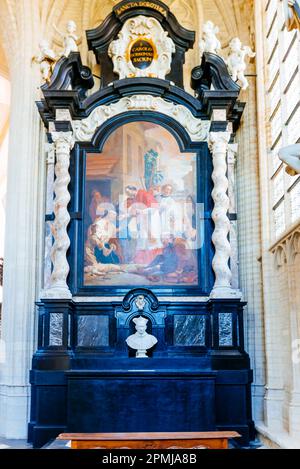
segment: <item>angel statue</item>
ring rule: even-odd
[[[239,80],[241,82],[241,86],[243,90],[247,89],[249,85],[248,81],[244,73],[247,67],[246,62],[246,57],[248,56],[252,58],[256,55],[249,46],[243,46],[239,38],[235,37],[230,41],[229,46],[229,54],[226,62],[228,67],[229,72],[233,80],[235,81]]]
[[[66,25],[66,31],[67,32],[63,33],[54,25],[53,26],[56,32],[61,36],[63,40],[62,44],[57,42],[57,44],[64,47],[64,51],[61,53],[61,57],[62,56],[68,57],[71,52],[78,52],[78,45],[80,45],[82,41],[82,38],[77,36],[75,33],[77,29],[76,23],[72,20],[69,20]]]
[[[56,62],[56,56],[55,52],[51,49],[48,41],[46,40],[42,40],[39,44],[40,53],[32,58],[32,61],[37,63],[40,64],[40,69],[43,79],[48,83],[49,83],[53,69],[54,66]]]
[[[281,148],[278,155],[280,160],[284,162],[287,166],[286,168],[286,172],[291,176],[296,176],[294,175],[300,174],[300,144],[295,144],[293,145],[289,145],[285,147]]]
[[[292,31],[292,30],[296,29],[300,30],[300,0],[284,0],[285,23],[288,31]]]
[[[216,36],[219,32],[219,28],[211,21],[207,21],[203,26],[203,36],[199,43],[199,45],[201,54],[202,56],[204,52],[207,52],[217,54],[220,52],[221,48],[221,44],[217,37]]]

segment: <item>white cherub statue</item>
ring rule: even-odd
[[[201,54],[202,56],[204,52],[207,52],[217,54],[220,52],[221,48],[221,44],[216,35],[217,34],[219,33],[219,28],[211,21],[207,21],[203,26],[203,36],[199,43],[199,45]]]
[[[56,61],[56,56],[55,52],[51,49],[48,41],[46,40],[42,40],[39,44],[40,53],[32,58],[32,61],[37,63],[40,64],[40,69],[43,79],[48,83],[49,83],[54,65]]]
[[[300,174],[300,144],[292,144],[294,145],[289,145],[285,147],[281,148],[278,155],[280,160],[284,162],[287,166],[286,168],[286,172],[291,176],[296,176],[294,175]]]
[[[249,85],[248,81],[244,73],[247,67],[246,62],[246,56],[255,57],[256,54],[252,51],[250,47],[246,46],[242,46],[242,44],[239,38],[235,37],[230,41],[229,46],[229,54],[226,62],[228,67],[229,72],[233,80],[235,81],[239,80],[241,82],[241,86],[243,90],[247,89]]]
[[[72,20],[69,20],[66,25],[66,31],[67,32],[63,33],[54,25],[53,26],[56,32],[62,37],[63,41],[63,44],[59,43],[59,45],[64,47],[64,51],[61,53],[61,57],[62,56],[68,57],[71,52],[78,52],[78,45],[80,45],[83,39],[75,34],[77,29],[76,23]]]
[[[146,332],[148,319],[141,316],[133,319],[134,324],[135,322],[136,333],[129,336],[126,340],[127,345],[132,349],[136,350],[136,358],[147,358],[147,350],[151,348],[158,342],[156,338],[152,335]]]

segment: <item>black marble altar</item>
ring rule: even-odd
[[[38,347],[33,357],[30,381],[32,386],[30,419],[28,437],[35,447],[40,447],[62,432],[182,431],[235,430],[241,434],[240,444],[246,444],[255,437],[251,411],[251,392],[252,374],[249,357],[244,348],[243,311],[245,304],[238,299],[208,299],[214,280],[211,263],[214,253],[211,237],[213,226],[212,215],[212,163],[207,142],[193,142],[185,128],[177,120],[152,110],[138,111],[132,110],[107,120],[95,133],[91,142],[77,142],[71,155],[70,169],[71,181],[69,187],[71,198],[69,208],[71,220],[68,230],[71,243],[68,258],[70,269],[68,284],[74,299],[42,299],[38,304]],[[198,153],[198,202],[203,203],[204,246],[200,249],[199,262],[201,273],[199,285],[193,288],[171,285],[166,288],[151,288],[83,287],[81,280],[83,258],[81,237],[84,216],[82,203],[84,152],[93,148],[100,152],[110,132],[126,122],[140,120],[158,123],[171,131],[183,151]],[[148,94],[185,107],[197,118],[209,121],[214,109],[227,109],[227,122],[213,122],[210,130],[225,131],[229,121],[236,132],[245,104],[238,101],[239,86],[233,82],[222,59],[214,54],[204,54],[201,64],[192,71],[192,86],[197,96],[192,96],[183,89],[183,65],[186,51],[194,45],[195,33],[182,28],[167,6],[158,0],[131,3],[125,0],[116,6],[106,20],[97,28],[87,32],[88,44],[102,68],[101,89],[87,97],[87,92],[94,85],[91,70],[82,65],[79,52],[58,61],[50,83],[42,86],[43,100],[36,104],[46,128],[53,127],[60,131],[72,130],[71,122],[55,122],[56,109],[68,109],[73,120],[85,119],[99,105],[110,105],[127,96]],[[153,78],[137,78],[117,80],[107,53],[110,42],[115,39],[124,22],[138,14],[156,17],[177,45],[170,75],[164,80]],[[158,342],[147,359],[135,359],[124,341],[133,331],[132,319],[141,314],[135,302],[138,295],[144,295],[145,303],[142,315],[148,319],[148,331],[157,337]]]
[[[174,317],[174,345],[189,346],[205,346],[205,330],[206,326],[205,321],[205,315],[193,315],[175,314]]]

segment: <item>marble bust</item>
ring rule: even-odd
[[[134,324],[135,322],[136,333],[129,336],[126,340],[127,345],[131,348],[137,351],[136,354],[136,358],[147,358],[147,350],[153,347],[157,342],[157,338],[151,335],[146,332],[148,319],[141,316],[133,319]]]
[[[286,168],[286,172],[291,176],[296,176],[294,175],[300,174],[300,144],[292,144],[294,145],[289,145],[285,147],[281,148],[278,155],[280,160],[284,162],[287,166]]]

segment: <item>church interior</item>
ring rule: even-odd
[[[300,449],[300,5],[299,0],[0,0],[0,448],[42,448],[69,442],[72,448],[95,448],[95,434],[105,448],[131,447],[133,439],[139,449],[149,438],[155,448],[198,447],[217,448],[217,438],[229,439],[231,448]]]

